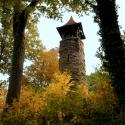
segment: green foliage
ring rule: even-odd
[[[1,43],[0,47],[1,49],[0,62],[0,72],[3,73],[10,73],[11,61],[12,54],[13,48],[13,41],[12,26],[12,22],[10,21],[11,22],[7,22],[9,23],[5,25],[8,27],[3,26],[1,29],[0,36],[0,45]],[[25,37],[25,47],[26,45],[25,54],[25,59],[32,61],[35,59],[35,55],[39,54],[38,53],[43,47],[41,40],[39,38],[37,27],[37,25],[36,25],[38,21],[37,20],[37,19],[32,16],[30,16],[29,19],[28,24],[26,28]],[[11,20],[11,19],[10,15],[8,18],[10,18],[7,20]],[[9,24],[9,28],[8,26]]]
[[[15,1],[11,0],[4,0],[6,1],[1,0],[0,3],[1,1],[1,5],[0,7],[4,6],[3,5],[7,7],[11,8],[15,7],[16,4],[17,8],[15,9],[19,10],[17,9],[23,10],[27,8],[27,10],[29,13],[33,12],[35,16],[36,15],[37,15],[41,14],[46,17],[49,18],[58,19],[62,19],[63,15],[63,12],[67,11],[76,12],[76,13],[81,15],[82,14],[85,12],[87,12],[91,10],[92,9],[92,5],[95,5],[95,1],[93,0],[87,0],[83,1],[73,0],[74,1],[66,0],[46,0],[48,1],[44,0],[25,0],[21,1],[23,0],[18,1],[14,0]],[[28,7],[30,6],[32,5],[32,7]],[[37,4],[34,4],[35,3]],[[12,10],[13,12],[13,9]]]
[[[36,57],[36,56],[39,52],[39,51],[45,47],[42,45],[42,41],[40,40],[38,31],[37,26],[38,21],[36,17],[32,16],[29,17],[29,18],[25,32],[25,41],[26,47],[24,48],[26,48],[25,52],[26,58],[27,59],[31,61],[34,61]]]
[[[100,84],[110,83],[109,84],[111,83],[111,79],[108,73],[109,72],[107,72],[102,68],[104,67],[100,67],[98,70],[97,68],[95,72],[90,74],[90,75],[87,76],[88,83],[90,90],[95,91],[96,90],[99,85],[100,87]]]
[[[123,31],[122,38],[124,42],[125,45],[125,31]]]

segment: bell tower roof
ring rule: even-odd
[[[57,27],[57,29],[62,39],[68,38],[74,36],[75,37],[79,37],[81,39],[85,39],[85,37],[82,26],[81,22],[77,23],[78,22],[74,21],[73,17],[71,16],[68,22],[62,26],[61,27]]]

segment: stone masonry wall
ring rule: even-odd
[[[85,69],[85,63],[83,42],[77,37],[69,37],[71,38],[64,39],[60,41],[60,45],[59,52],[60,55],[59,64],[60,71],[64,72],[65,71],[69,71],[71,73],[73,80],[81,82],[79,81],[85,81],[86,77],[84,76],[86,76]]]

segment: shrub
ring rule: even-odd
[[[46,88],[37,90],[30,86],[23,86],[22,91],[20,102],[14,102],[12,107],[9,110],[6,116],[7,116],[4,122],[8,125],[105,125],[111,123],[111,118],[112,120],[111,114],[114,114],[114,108],[116,104],[115,95],[114,97],[112,88],[106,81],[101,84],[98,84],[98,86],[96,86],[96,90],[92,91],[90,91],[88,86],[84,83],[76,86],[75,88],[72,88],[73,82],[71,82],[71,76],[66,73],[63,74],[59,73],[55,73],[53,79],[51,82]]]

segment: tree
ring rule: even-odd
[[[96,13],[98,17],[99,21],[98,21],[100,28],[100,34],[102,38],[101,44],[104,52],[106,52],[105,53],[104,57],[106,61],[105,65],[108,70],[112,80],[114,89],[119,101],[119,103],[121,114],[122,122],[121,120],[121,125],[125,124],[125,92],[124,94],[125,88],[125,83],[124,85],[125,77],[125,54],[124,43],[122,39],[121,40],[121,35],[118,24],[117,18],[118,18],[116,10],[116,5],[115,0],[107,0],[103,1],[99,0],[95,0],[97,1],[97,9]]]
[[[57,18],[61,17],[62,14],[58,11],[61,10],[58,8],[62,8],[64,4],[60,1],[56,0],[57,1],[50,1],[32,0],[4,0],[6,1],[1,0],[0,3],[0,4],[3,7],[8,9],[8,8],[12,11],[13,23],[13,36],[14,38],[13,49],[12,66],[10,74],[9,85],[6,102],[10,106],[15,98],[18,101],[20,97],[21,81],[22,74],[23,70],[24,57],[25,53],[25,42],[24,44],[25,33],[26,23],[27,25],[29,15],[33,12],[36,14],[39,12],[34,10],[38,10],[46,16],[52,18]]]
[[[9,14],[7,13],[5,13],[6,17],[7,17],[9,18],[5,18],[3,15],[1,18],[1,23],[2,25],[0,35],[0,51],[1,49],[0,56],[0,73],[3,74],[7,74],[9,75],[10,73],[11,61],[13,46],[12,47],[13,43],[14,38],[13,40],[12,27],[12,21],[11,21],[7,23],[5,20],[13,20],[11,19],[12,17],[7,15]],[[25,61],[27,60],[34,61],[35,59],[35,55],[39,54],[38,53],[43,47],[41,40],[40,41],[38,32],[37,28],[37,25],[36,25],[38,21],[39,20],[32,15],[30,15],[29,18],[28,23],[26,27],[25,38]]]
[[[27,78],[29,83],[31,83],[34,87],[39,88],[45,87],[46,86],[50,83],[52,79],[54,74],[57,72],[59,72],[58,61],[58,49],[56,48],[57,49],[52,49],[48,51],[44,50],[41,50],[37,56],[35,62],[30,66],[26,72],[26,78]]]

